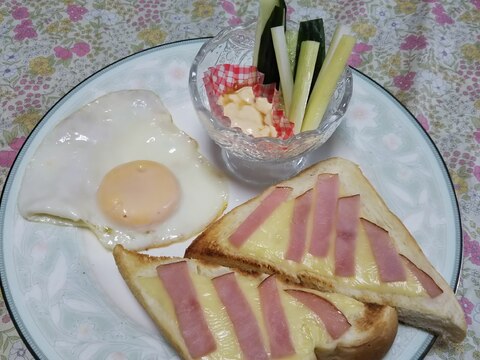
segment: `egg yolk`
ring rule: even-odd
[[[160,223],[170,216],[178,206],[180,195],[180,187],[176,178],[170,169],[163,165],[153,161],[140,160],[126,163],[118,166],[109,171],[104,177],[97,191],[97,199],[100,207],[106,216],[115,223],[137,228]]]

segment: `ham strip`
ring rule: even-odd
[[[313,199],[313,190],[311,189],[295,199],[294,206],[293,215],[290,230],[290,239],[287,251],[285,255],[285,259],[301,262],[304,254],[307,240],[307,233],[308,221]]]
[[[337,220],[336,227],[335,254],[335,275],[339,276],[350,277],[355,275],[355,254],[357,234],[359,221],[360,205],[360,198],[359,194],[354,196],[339,198],[337,204],[337,212],[336,216]]]
[[[315,185],[315,196],[313,212],[313,225],[312,236],[309,251],[312,255],[319,257],[325,257],[328,252],[330,244],[330,238],[334,227],[336,210],[339,187],[339,179],[337,174],[320,174]]]
[[[156,269],[159,276],[173,304],[179,327],[189,353],[192,358],[198,358],[207,355],[216,350],[216,342],[208,326],[201,306],[198,299],[189,271],[186,260],[174,263],[159,265]]]
[[[334,305],[329,301],[315,294],[306,291],[290,289],[285,291],[313,311],[321,320],[324,324],[327,331],[331,337],[335,340],[341,337],[351,326],[344,314]]]
[[[377,264],[380,278],[381,281],[386,282],[406,281],[407,277],[406,271],[401,259],[387,231],[375,224],[367,220],[362,218],[361,222],[365,230],[370,243],[375,260]]]
[[[259,286],[260,301],[264,319],[269,337],[271,356],[273,358],[281,358],[295,354],[295,352],[290,335],[289,327],[281,301],[276,280],[274,276],[268,276]]]
[[[268,359],[268,356],[262,343],[259,325],[251,308],[241,289],[238,284],[234,273],[229,273],[212,279],[213,284],[221,301],[223,304],[231,321],[245,359],[252,359],[259,360]]]
[[[420,269],[412,262],[409,259],[402,255],[400,255],[404,261],[404,262],[408,268],[414,275],[425,289],[427,293],[431,298],[435,298],[443,293],[443,291],[436,283],[427,273]]]
[[[292,188],[288,187],[275,187],[272,192],[265,197],[256,208],[240,225],[229,237],[231,244],[238,248],[245,242],[274,211],[278,206],[286,200],[292,191]]]

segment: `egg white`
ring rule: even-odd
[[[106,248],[111,249],[118,243],[132,250],[143,250],[185,240],[201,231],[222,213],[227,203],[227,186],[225,177],[209,163],[197,150],[197,143],[175,126],[168,111],[155,93],[145,90],[124,90],[107,94],[86,105],[59,123],[44,139],[26,168],[18,200],[19,211],[26,219],[57,224],[88,227]],[[137,230],[113,223],[103,214],[97,202],[96,193],[104,175],[114,167],[135,160],[149,160],[158,162],[168,167],[176,176],[181,188],[180,202],[175,212],[162,223],[145,229]]]

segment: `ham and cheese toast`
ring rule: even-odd
[[[466,336],[466,324],[463,311],[450,287],[428,260],[417,243],[403,224],[390,210],[356,164],[341,158],[332,158],[316,164],[293,178],[271,187],[257,197],[237,207],[209,226],[187,249],[185,257],[200,259],[248,271],[276,274],[283,279],[309,288],[345,294],[363,302],[394,306],[397,310],[401,322],[431,331],[458,343]]]
[[[115,260],[121,274],[132,292],[183,359],[267,359],[271,358],[294,359],[374,359],[383,357],[393,343],[397,330],[398,323],[396,311],[391,307],[365,304],[343,295],[307,289],[278,280],[276,276],[262,274],[254,275],[211,264],[198,260],[181,258],[155,257],[127,250],[118,244],[113,251]]]

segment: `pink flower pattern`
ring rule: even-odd
[[[29,17],[29,13],[28,8],[24,7],[16,7],[12,13],[12,17],[17,20],[19,20],[24,19]]]
[[[10,322],[11,320],[10,315],[8,314],[4,314],[2,317],[2,323],[5,323],[3,324]]]
[[[237,16],[233,16],[228,20],[228,24],[231,26],[235,26],[238,25],[242,23],[242,19]]]
[[[361,42],[357,42],[353,49],[352,53],[349,59],[348,64],[353,67],[357,67],[361,66],[363,61],[362,56],[363,53],[366,53],[371,51],[373,47],[371,45]]]
[[[435,16],[436,22],[441,25],[452,24],[454,23],[453,19],[449,16],[446,14],[445,10],[441,4],[437,3],[432,10],[432,12]]]
[[[478,181],[480,182],[480,166],[475,166],[473,170],[473,174]]]
[[[398,88],[403,91],[407,91],[408,90],[412,87],[413,83],[413,79],[415,78],[416,73],[414,72],[408,72],[408,73],[394,77],[394,85]]]
[[[84,42],[78,42],[74,44],[71,50],[74,53],[78,56],[81,57],[86,56],[90,51],[90,46],[88,43]]]
[[[222,7],[225,11],[227,13],[231,15],[236,15],[236,12],[234,4],[232,2],[225,0],[221,2]]]
[[[421,115],[417,116],[417,119],[421,125],[424,129],[424,130],[428,132],[430,128],[429,121],[423,114],[419,114]]]
[[[475,131],[474,134],[474,138],[476,142],[480,144],[480,129],[479,131]]]
[[[462,308],[464,311],[465,318],[467,323],[467,325],[471,325],[472,323],[471,313],[474,308],[474,304],[468,299],[466,297],[462,297],[459,302],[462,307]]]
[[[73,54],[75,54],[80,57],[86,56],[90,51],[90,46],[88,43],[84,42],[76,42],[71,49],[70,49],[60,46],[56,46],[54,49],[55,57],[56,57],[62,60],[68,60],[72,58]]]
[[[89,11],[85,8],[85,7],[73,4],[69,4],[66,11],[69,16],[69,19],[74,22],[76,22],[82,20],[84,15]]]
[[[371,45],[361,42],[357,42],[352,50],[357,53],[362,53],[366,52],[371,51],[373,47]]]
[[[227,14],[231,15],[228,20],[228,25],[230,26],[234,26],[238,25],[242,23],[242,19],[241,18],[237,16],[237,12],[235,8],[235,6],[232,2],[225,0],[221,2],[221,4],[223,9]]]
[[[31,38],[35,38],[37,37],[37,33],[35,29],[33,27],[32,21],[30,20],[22,20],[21,23],[14,28],[15,36],[14,35],[15,40],[21,41],[27,39]]]
[[[1,150],[0,153],[0,166],[3,167],[11,167],[20,149],[25,141],[25,137],[21,137],[15,139],[9,144],[10,150]]]
[[[425,49],[427,45],[427,41],[425,37],[426,36],[421,35],[419,36],[415,35],[411,34],[413,35],[408,35],[401,44],[400,47],[401,50],[418,50]]]
[[[349,58],[348,63],[348,65],[356,68],[360,66],[361,66],[362,62],[361,54],[353,52],[352,53]]]
[[[72,52],[68,49],[60,46],[56,46],[54,49],[55,55],[58,58],[63,60],[67,60],[72,58]]]
[[[23,7],[15,7],[12,13],[12,17],[16,20],[21,20],[20,24],[16,25],[14,28],[14,32],[15,34],[14,39],[18,41],[22,41],[26,39],[32,39],[37,37],[37,33],[34,27],[32,22],[29,18],[30,14],[27,7],[21,6]]]
[[[464,247],[465,257],[470,259],[470,261],[476,265],[480,265],[480,243],[477,241],[471,239],[469,235],[465,231],[463,241],[464,239]]]

